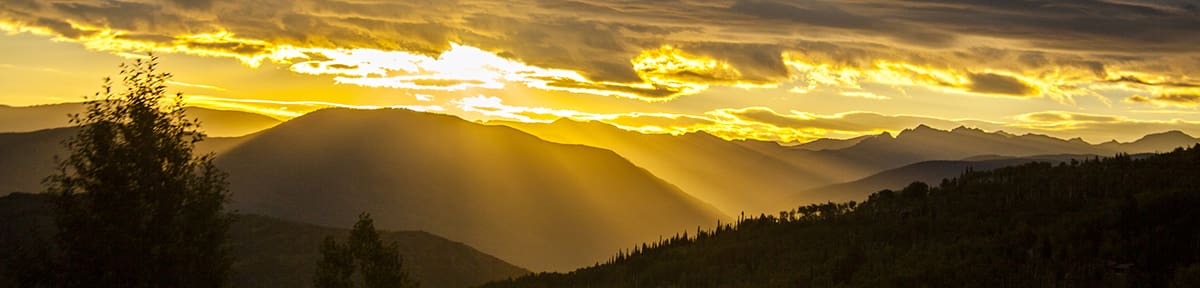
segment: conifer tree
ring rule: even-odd
[[[403,268],[403,263],[398,250],[397,243],[393,242],[388,245],[384,245],[377,230],[373,227],[373,221],[368,213],[362,213],[355,225],[348,240],[345,244],[339,244],[331,236],[325,239],[320,248],[321,255],[314,278],[314,286],[318,288],[347,288],[354,287],[377,288],[398,288],[417,287],[418,283],[412,281]]]

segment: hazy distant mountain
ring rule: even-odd
[[[878,135],[866,135],[847,139],[841,139],[821,138],[808,142],[792,146],[789,146],[792,148],[810,150],[814,151],[844,149],[857,144],[863,140],[877,136]]]
[[[77,128],[70,127],[41,130],[33,132],[15,133],[0,133],[0,196],[17,191],[32,191],[39,192],[44,190],[41,184],[42,179],[54,172],[55,162],[55,156],[67,157],[67,152],[62,143],[77,133]],[[217,153],[233,147],[251,137],[239,137],[237,138],[209,138],[205,141],[197,143],[197,153]]]
[[[346,237],[348,230],[295,223],[262,216],[242,214],[231,227],[232,254],[235,259],[231,280],[233,287],[261,288],[278,287],[311,287],[311,276],[315,268],[320,240],[327,236]],[[470,287],[489,281],[524,275],[528,271],[476,250],[469,246],[420,231],[382,232],[384,242],[396,241],[408,272],[425,287]],[[21,250],[32,246],[37,239],[48,239],[53,228],[46,196],[16,193],[0,198],[0,248],[0,271],[11,271],[12,257]],[[10,287],[5,279],[6,273],[0,273],[0,287]]]
[[[78,130],[74,128],[60,128],[27,133],[0,133],[0,195],[18,191],[43,191],[41,181],[45,177],[49,175],[54,171],[55,155],[66,157],[64,148],[61,143],[75,134]]]
[[[0,105],[0,132],[25,132],[70,126],[67,115],[84,112],[86,106],[82,103],[63,103],[57,104],[17,107]],[[199,119],[202,124],[202,128],[209,136],[218,137],[240,136],[256,132],[278,124],[282,121],[267,116],[245,112],[217,110],[197,107],[186,107],[186,114],[190,117]]]
[[[945,179],[957,177],[969,169],[975,171],[985,171],[1032,162],[1041,162],[1056,163],[1095,158],[1097,155],[1067,155],[1047,155],[1027,157],[978,156],[959,161],[949,160],[926,161],[908,165],[899,168],[887,170],[858,180],[808,189],[796,194],[790,202],[795,203],[805,203],[805,199],[821,199],[824,203],[829,201],[836,202],[863,201],[871,194],[884,189],[900,189],[915,181],[936,184]]]
[[[803,193],[808,189],[860,179],[882,171],[924,161],[939,160],[956,160],[981,155],[996,155],[1004,157],[1062,154],[1083,154],[1110,155],[1120,152],[1139,153],[1154,147],[1162,151],[1171,150],[1160,147],[1175,147],[1195,144],[1197,140],[1178,132],[1150,135],[1146,139],[1131,143],[1093,145],[1078,139],[1064,140],[1042,135],[1013,135],[1001,131],[990,133],[981,130],[962,127],[948,131],[934,129],[923,125],[903,131],[896,136],[886,133],[843,140],[828,139],[787,147],[772,142],[752,141],[727,141],[702,132],[681,135],[647,134],[624,130],[605,123],[559,120],[551,123],[494,122],[490,124],[514,127],[554,142],[586,145],[612,150],[695,196],[716,206],[729,214],[771,212],[790,208],[798,203],[825,202],[842,195]]]
[[[1177,130],[1153,134],[1149,134],[1133,142],[1127,143],[1106,142],[1099,145],[1102,149],[1113,150],[1131,153],[1152,153],[1169,152],[1181,146],[1181,144],[1192,144],[1200,142],[1200,138],[1196,138]]]
[[[1014,135],[1002,132],[989,133],[978,129],[960,127],[949,131],[934,129],[924,125],[905,130],[892,137],[889,133],[864,139],[852,146],[844,149],[813,152],[836,158],[845,163],[858,163],[872,167],[880,171],[923,161],[936,160],[956,160],[979,155],[995,155],[1015,157],[1056,154],[1086,154],[1108,156],[1118,153],[1139,153],[1159,151],[1169,151],[1177,147],[1194,145],[1200,140],[1177,131],[1148,135],[1144,138],[1130,143],[1119,143],[1113,142],[1095,145],[1076,139],[1066,140],[1038,134]]]
[[[364,110],[332,109],[313,112],[262,132],[237,147],[218,156],[217,165],[229,173],[236,209],[319,225],[346,226],[362,211],[370,212],[381,228],[428,231],[468,244],[516,264],[536,270],[566,270],[592,264],[609,256],[611,251],[702,225],[712,225],[722,214],[610,151],[585,146],[551,143],[509,127],[487,126],[448,116],[402,110]]]
[[[644,134],[625,130],[599,122],[581,122],[569,120],[559,120],[551,123],[494,122],[490,123],[514,127],[554,142],[587,145],[611,150],[693,195],[712,204],[728,214],[736,215],[742,212],[754,214],[788,208],[791,204],[778,202],[799,189],[848,180],[841,171],[807,161],[776,143],[755,141],[727,141],[703,132],[675,136],[666,134]]]

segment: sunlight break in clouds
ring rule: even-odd
[[[456,115],[463,113],[446,101],[482,94],[551,110],[603,114],[654,110],[709,119],[713,110],[755,107],[829,115],[862,110],[887,115],[927,115],[939,119],[977,119],[1014,124],[1014,115],[1048,111],[1118,115],[1126,121],[1172,121],[1170,114],[1193,117],[1190,113],[1143,113],[1130,110],[1188,110],[1200,108],[1197,47],[1200,43],[1200,10],[1187,1],[1094,1],[1083,4],[1034,1],[1019,6],[1000,1],[958,2],[954,6],[888,1],[524,1],[415,1],[267,0],[256,1],[14,0],[0,7],[0,31],[51,36],[54,42],[76,43],[87,49],[135,59],[145,52],[190,56],[192,66],[217,67],[217,62],[196,59],[227,58],[255,68],[228,74],[263,79],[241,80],[214,72],[198,77],[188,76],[187,81],[225,90],[177,84],[219,97],[276,100],[314,100],[351,105],[427,104],[434,98]],[[22,88],[8,103],[42,103],[74,96],[75,90]],[[740,121],[738,127],[721,127],[724,134],[778,139],[771,127]],[[52,59],[56,56],[12,51],[39,51],[47,46],[6,46],[12,55],[1,63],[36,67],[19,58]],[[52,82],[62,77],[7,71],[12,82]],[[663,131],[692,130],[692,126],[666,127],[655,118],[630,118]],[[79,71],[59,60],[58,71]],[[433,96],[417,98],[388,98],[393,94]],[[293,111],[276,111],[276,115],[295,115]],[[276,67],[294,75],[274,74]]]
[[[444,111],[443,107],[436,105],[406,105],[384,106],[350,105],[338,103],[315,101],[284,101],[253,99],[236,99],[197,95],[185,95],[184,102],[189,105],[219,109],[246,111],[265,115],[284,120],[301,116],[312,111],[328,108],[375,109],[394,108],[425,112]]]

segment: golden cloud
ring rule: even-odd
[[[1194,88],[1159,88],[1157,93],[1149,97],[1140,95],[1134,95],[1125,99],[1126,102],[1135,103],[1146,103],[1161,107],[1172,106],[1179,107],[1192,108],[1200,106],[1200,89]]]

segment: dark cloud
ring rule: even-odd
[[[180,7],[187,9],[208,9],[212,7],[214,0],[171,0],[169,1]]]
[[[1135,103],[1148,103],[1163,106],[1169,106],[1192,107],[1200,106],[1200,91],[1196,90],[1184,90],[1180,91],[1170,91],[1159,93],[1149,97],[1138,95],[1131,96],[1125,99],[1126,102]]]
[[[356,65],[354,65],[340,64],[334,63],[336,64],[330,64],[325,67],[327,67],[332,69],[351,70],[356,69],[360,66]],[[319,66],[319,64],[315,62],[309,64],[312,65]]]
[[[599,91],[609,91],[621,93],[625,93],[648,99],[667,99],[678,95],[684,91],[675,88],[660,86],[652,86],[649,88],[645,88],[590,82],[583,82],[565,78],[542,78],[537,80],[545,81],[547,86],[552,88],[571,89],[587,89]]]
[[[41,18],[34,21],[35,24],[48,29],[62,36],[70,38],[77,38],[94,35],[95,31],[86,31],[77,29],[70,24],[61,20],[55,19]]]
[[[1167,93],[1154,96],[1154,100],[1164,102],[1188,105],[1189,106],[1194,106],[1200,103],[1200,93]]]
[[[1182,82],[1156,82],[1142,79],[1136,76],[1128,75],[1120,75],[1122,76],[1106,80],[1107,82],[1118,83],[1127,83],[1150,86],[1176,87],[1189,88],[1195,88],[1200,87],[1200,83]]]
[[[1025,97],[1037,95],[1037,89],[1033,87],[1021,80],[1011,76],[987,73],[970,73],[968,76],[970,83],[966,90],[973,92],[989,94],[996,94]]]

